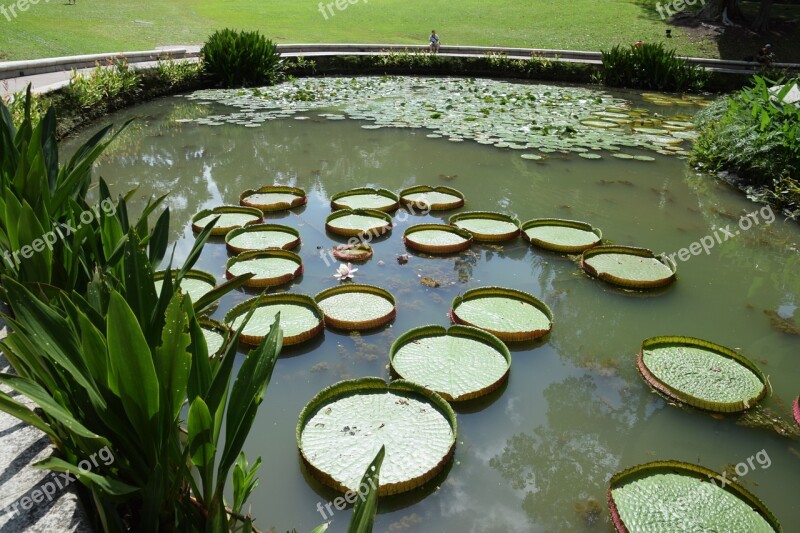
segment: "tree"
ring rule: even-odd
[[[762,0],[758,14],[751,27],[755,32],[764,33],[769,30],[769,21],[771,10],[774,0]]]
[[[708,0],[705,4],[703,8],[699,10],[696,16],[701,20],[713,22],[721,22],[726,25],[731,25],[734,20],[744,20],[738,5],[737,0]]]

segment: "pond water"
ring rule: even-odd
[[[426,324],[447,325],[450,300],[471,287],[498,285],[527,291],[550,305],[555,317],[552,334],[536,344],[511,345],[512,363],[508,384],[484,399],[457,406],[458,434],[455,459],[445,472],[422,489],[382,500],[374,531],[409,532],[436,531],[611,531],[606,502],[607,479],[618,470],[657,459],[678,459],[720,471],[765,450],[770,460],[748,471],[740,482],[762,499],[789,530],[800,521],[794,488],[800,475],[800,445],[771,431],[737,424],[737,417],[719,417],[670,405],[647,387],[635,369],[635,356],[644,338],[664,334],[697,336],[743,351],[768,374],[774,392],[763,406],[789,421],[791,399],[799,393],[800,337],[780,330],[782,319],[800,318],[799,226],[763,210],[726,186],[692,170],[686,161],[653,152],[652,147],[628,146],[629,154],[653,156],[651,163],[604,156],[598,161],[556,151],[540,161],[522,159],[520,150],[429,137],[430,129],[398,128],[364,129],[374,122],[319,117],[337,111],[300,110],[293,116],[271,116],[247,127],[207,116],[223,117],[242,110],[219,103],[172,96],[112,115],[113,123],[137,119],[104,156],[97,171],[118,194],[139,186],[133,210],[148,196],[170,193],[171,231],[179,263],[195,239],[188,222],[201,209],[238,202],[240,192],[274,183],[305,188],[310,198],[307,207],[268,217],[300,230],[305,273],[288,290],[312,295],[338,283],[333,277],[336,265],[321,259],[319,251],[346,240],[324,233],[331,195],[359,186],[376,186],[396,191],[417,184],[444,185],[463,191],[468,204],[458,211],[399,217],[391,235],[372,242],[376,256],[357,270],[354,280],[390,290],[398,300],[398,316],[390,327],[356,337],[326,329],[323,339],[283,351],[245,449],[251,460],[261,454],[260,484],[249,501],[261,531],[309,531],[324,520],[316,508],[339,495],[313,480],[301,463],[294,438],[299,411],[319,390],[340,380],[364,376],[388,377],[388,351],[393,340],[409,329]],[[520,218],[559,217],[591,222],[613,243],[646,247],[669,255],[727,226],[739,232],[710,251],[678,262],[678,282],[655,293],[623,292],[587,276],[567,257],[535,250],[519,239],[497,246],[476,246],[456,257],[425,257],[412,253],[407,264],[398,264],[395,256],[407,252],[401,239],[405,227],[415,223],[445,221],[452,213],[466,210],[497,210]],[[206,246],[197,267],[224,279],[225,245],[218,240]],[[635,93],[617,92],[605,96],[664,115],[694,113],[698,108],[655,106]],[[240,291],[226,297],[213,316],[220,320],[228,309],[256,293]],[[351,510],[336,511],[330,531],[345,532]],[[738,225],[740,216],[754,212],[760,223],[744,231]],[[441,287],[423,287],[420,277],[433,277]],[[67,143],[68,152],[89,135],[88,131]]]

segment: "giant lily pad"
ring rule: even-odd
[[[270,287],[288,283],[303,273],[302,259],[296,254],[287,250],[275,249],[245,252],[229,259],[226,265],[226,275],[229,279],[247,273],[254,273],[255,275],[244,283],[246,287]]]
[[[552,313],[547,305],[528,293],[509,288],[495,287],[484,287],[469,290],[454,299],[450,311],[451,320],[455,323],[476,327],[489,332],[506,342],[526,341],[535,339],[547,334],[552,328]]]
[[[237,253],[275,248],[280,248],[290,250],[296,248],[301,243],[300,234],[296,229],[287,226],[276,224],[254,224],[230,231],[225,237],[226,246],[230,252]]]
[[[241,205],[254,207],[266,212],[282,211],[301,206],[307,204],[307,196],[305,191],[299,188],[286,186],[272,185],[253,190],[246,190],[240,196],[240,201]]]
[[[422,209],[429,209],[432,211],[451,210],[463,206],[465,202],[464,194],[455,189],[443,186],[437,187],[433,187],[425,185],[421,185],[404,189],[400,193],[400,200],[403,204]]]
[[[378,494],[382,496],[404,492],[420,486],[437,475],[451,459],[455,450],[457,429],[455,413],[444,399],[416,384],[402,380],[395,381],[390,384],[379,378],[362,378],[334,384],[318,393],[301,412],[296,430],[297,445],[310,472],[324,484],[340,491],[356,491],[365,470],[381,447],[385,446],[386,456],[381,470]]]
[[[472,234],[465,230],[452,226],[441,224],[420,224],[409,227],[404,234],[403,241],[408,247],[418,251],[435,254],[457,253],[467,249],[472,245],[473,239]]]
[[[643,377],[653,388],[671,398],[695,407],[716,412],[735,412],[745,410],[755,405],[767,394],[766,379],[757,366],[743,356],[728,348],[700,339],[688,337],[664,336],[647,339],[643,342],[637,365]]]
[[[334,212],[326,218],[326,230],[341,236],[350,237],[368,234],[374,237],[380,236],[390,231],[393,225],[391,216],[381,211],[369,209],[357,209],[355,210],[343,209]]]
[[[602,232],[588,224],[583,222],[568,220],[543,218],[526,221],[521,227],[523,238],[532,244],[539,247],[553,251],[565,253],[579,253],[598,244],[602,239]]]
[[[186,272],[181,282],[181,288],[184,293],[188,294],[192,301],[196,302],[203,296],[214,288],[217,280],[214,275],[207,272],[196,270],[191,270]],[[154,274],[155,291],[159,294],[161,293],[165,271],[159,271]],[[173,269],[172,273],[173,277],[177,273]]]
[[[224,324],[203,316],[199,321],[206,343],[209,357],[213,357],[218,356],[229,340],[230,334],[230,329]]]
[[[335,246],[332,251],[334,257],[339,260],[350,262],[364,262],[370,259],[373,255],[373,249],[369,244],[363,243],[353,243],[351,244],[343,244]]]
[[[373,329],[389,323],[396,315],[395,299],[389,292],[375,286],[356,284],[346,284],[324,290],[315,296],[315,300],[325,316],[325,325],[344,330],[355,331]]]
[[[457,214],[450,217],[449,222],[450,224],[470,232],[476,241],[487,242],[499,242],[515,238],[520,232],[520,223],[518,219],[502,213],[483,211],[471,211]]]
[[[216,236],[224,235],[233,229],[252,224],[256,224],[262,221],[263,213],[258,209],[248,207],[236,206],[220,206],[215,208],[202,210],[192,217],[192,229],[196,232],[201,232],[216,216],[220,217],[210,234]]]
[[[398,195],[386,189],[380,189],[364,187],[362,188],[357,188],[334,195],[331,199],[331,205],[333,209],[373,209],[386,212],[395,211],[399,205]]]
[[[643,289],[655,288],[665,286],[675,281],[676,265],[665,256],[656,256],[649,249],[621,246],[598,246],[584,251],[581,258],[581,267],[591,275],[609,283],[628,288]]]
[[[390,351],[390,364],[393,371],[402,378],[416,383],[439,394],[448,401],[459,401],[473,399],[489,393],[501,386],[507,378],[511,362],[510,352],[503,342],[494,335],[473,327],[455,325],[447,329],[436,324],[413,329],[400,336],[393,344]]]
[[[283,346],[295,345],[309,340],[321,334],[324,329],[324,320],[322,312],[311,297],[303,294],[285,293],[279,293],[260,296],[246,301],[232,308],[226,315],[224,320],[232,330],[238,330],[252,306],[256,306],[254,313],[239,337],[245,343],[251,345],[258,345],[267,334],[275,320],[275,316],[280,313],[280,326],[283,333]]]
[[[755,533],[780,532],[781,527],[777,519],[761,501],[741,486],[704,467],[676,461],[656,461],[625,470],[612,476],[608,491],[608,502],[616,532],[657,533],[670,533],[680,531],[719,531]]]

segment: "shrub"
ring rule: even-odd
[[[800,77],[786,82],[781,92],[770,91],[770,86],[775,85],[762,77],[755,75],[752,86],[743,89],[731,97],[722,97],[697,115],[699,137],[694,148],[695,158],[712,170],[725,170],[736,173],[750,184],[765,188],[768,198],[796,215],[800,215],[800,107],[782,101],[793,85],[800,83]]]
[[[39,122],[46,114],[47,108],[42,98],[31,94],[29,101],[25,91],[21,91],[16,93],[4,95],[0,102],[7,107],[11,117],[11,122],[15,127],[20,125],[26,120],[26,106],[29,110],[30,115],[34,122]]]
[[[92,107],[99,104],[112,105],[118,100],[135,96],[141,91],[141,77],[137,72],[130,68],[125,60],[110,61],[104,66],[98,65],[88,76],[80,75],[73,70],[70,84],[66,87],[66,95],[77,105],[84,108]]]
[[[276,44],[256,31],[252,32],[236,31],[229,29],[223,29],[212,34],[201,50],[205,71],[216,77],[227,87],[270,85],[280,80],[282,73],[282,62]]]
[[[167,87],[171,88],[180,87],[197,80],[203,70],[203,66],[202,62],[178,61],[177,62],[170,58],[166,60],[159,60],[156,66],[156,73],[158,77]]]
[[[662,43],[645,43],[638,47],[616,46],[609,51],[602,51],[602,71],[599,78],[607,86],[636,88],[663,91],[700,91],[708,80],[708,75],[703,68],[692,65],[686,60],[676,56],[675,50],[667,50]]]

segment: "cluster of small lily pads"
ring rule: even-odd
[[[553,153],[574,153],[586,159],[601,159],[604,152],[618,159],[652,161],[652,156],[625,152],[634,149],[647,150],[670,156],[687,157],[686,144],[696,137],[690,115],[680,113],[664,116],[595,89],[523,84],[484,79],[385,77],[305,78],[257,89],[210,89],[198,91],[188,96],[192,100],[218,102],[238,109],[232,113],[177,120],[214,126],[227,123],[255,127],[268,120],[288,118],[308,119],[311,111],[325,111],[317,115],[330,120],[354,119],[370,121],[361,128],[426,128],[433,131],[426,136],[457,142],[469,140],[503,149],[519,150],[523,159],[543,160]],[[697,97],[682,98],[646,93],[642,97],[652,104],[671,107],[706,105],[706,101]]]

